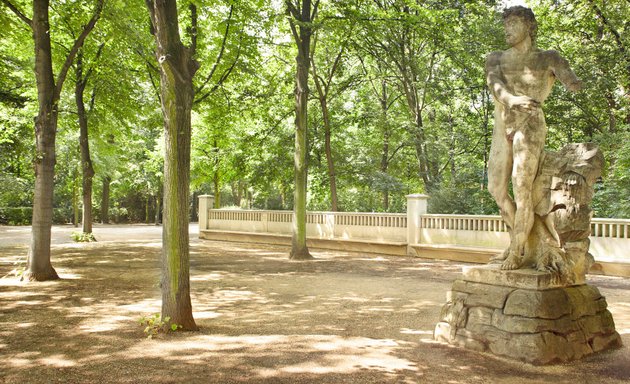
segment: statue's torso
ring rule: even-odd
[[[511,50],[501,52],[500,61],[500,70],[505,80],[505,84],[509,92],[515,95],[522,95],[530,97],[541,103],[547,98],[552,89],[555,78],[553,71],[553,64],[556,53],[552,51],[535,50],[525,54],[517,54]]]

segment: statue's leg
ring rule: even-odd
[[[495,119],[495,123],[488,162],[488,190],[495,200],[500,210],[503,219],[511,231],[514,226],[514,221],[516,206],[509,194],[509,184],[511,177],[513,164],[512,143],[507,137],[504,126],[499,119]]]
[[[514,198],[516,206],[516,210],[514,219],[513,238],[507,257],[502,266],[503,269],[516,269],[521,266],[525,251],[525,246],[534,223],[534,211],[532,191],[533,183],[536,176],[544,144],[545,137],[544,126],[538,132],[533,125],[529,125],[527,131],[516,131],[513,142],[513,159],[512,181]]]

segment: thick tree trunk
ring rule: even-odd
[[[53,206],[55,152],[55,138],[57,111],[55,106],[50,105],[40,109],[36,124],[36,137],[35,182],[32,224],[32,239],[28,255],[27,269],[22,277],[23,280],[36,281],[54,280],[59,278],[51,263],[51,254],[50,249]]]
[[[52,56],[49,31],[48,0],[34,0],[33,5],[33,16],[32,25],[35,50],[35,69],[38,93],[39,111],[35,124],[36,151],[34,163],[35,171],[35,184],[33,201],[32,232],[32,239],[28,255],[27,268],[22,278],[31,281],[40,281],[51,280],[59,278],[51,263],[50,256],[51,233],[53,206],[54,176],[54,169],[56,160],[55,145],[58,112],[55,94],[55,85],[52,68]]]
[[[299,260],[312,258],[308,249],[306,242],[306,219],[307,181],[307,114],[308,92],[308,61],[301,59],[299,55],[297,59],[296,92],[296,121],[295,148],[294,161],[295,183],[293,218],[292,248],[289,258]]]
[[[11,9],[32,28],[35,54],[35,73],[38,96],[38,115],[35,122],[36,151],[34,163],[35,173],[35,179],[32,227],[32,239],[28,255],[27,268],[21,279],[41,281],[59,278],[50,261],[50,250],[53,204],[54,178],[54,169],[56,160],[55,145],[58,111],[58,102],[63,84],[70,66],[78,50],[96,23],[102,10],[103,0],[98,0],[94,14],[88,23],[84,25],[83,30],[75,41],[62,66],[55,84],[52,68],[52,53],[50,37],[49,12],[49,0],[33,0],[33,19],[29,20],[16,9]]]
[[[165,132],[164,193],[162,271],[161,285],[162,289],[162,319],[170,318],[169,323],[181,326],[183,330],[197,330],[192,314],[192,307],[190,295],[189,260],[189,189],[190,169],[191,113],[194,92],[192,81],[198,65],[191,57],[191,51],[182,45],[179,34],[178,25],[177,5],[175,0],[146,0],[155,31],[155,37],[157,45],[157,58],[160,65],[161,85],[160,89]]]
[[[111,177],[105,176],[102,180],[102,185],[101,208],[101,224],[109,224],[109,201],[110,191]]]

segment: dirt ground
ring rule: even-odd
[[[432,342],[432,331],[452,281],[459,275],[462,264],[392,256],[313,250],[316,262],[289,262],[286,247],[197,240],[196,225],[191,226],[191,280],[194,315],[201,331],[146,338],[137,319],[160,311],[159,274],[161,227],[137,225],[119,226],[95,226],[96,243],[76,244],[69,239],[74,227],[53,227],[53,264],[63,280],[40,283],[21,283],[10,271],[23,265],[30,234],[30,227],[0,227],[0,383],[445,383],[630,383],[630,279],[596,276],[589,279],[605,295],[625,347],[564,365],[537,367]]]

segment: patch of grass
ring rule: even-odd
[[[144,333],[148,336],[146,337],[150,339],[162,332],[176,331],[183,326],[174,323],[170,323],[170,317],[166,317],[162,319],[160,313],[155,314],[147,317],[143,316],[139,321],[140,325],[145,326]]]
[[[95,242],[97,241],[93,233],[77,232],[72,232],[71,236],[74,241],[77,242]]]

